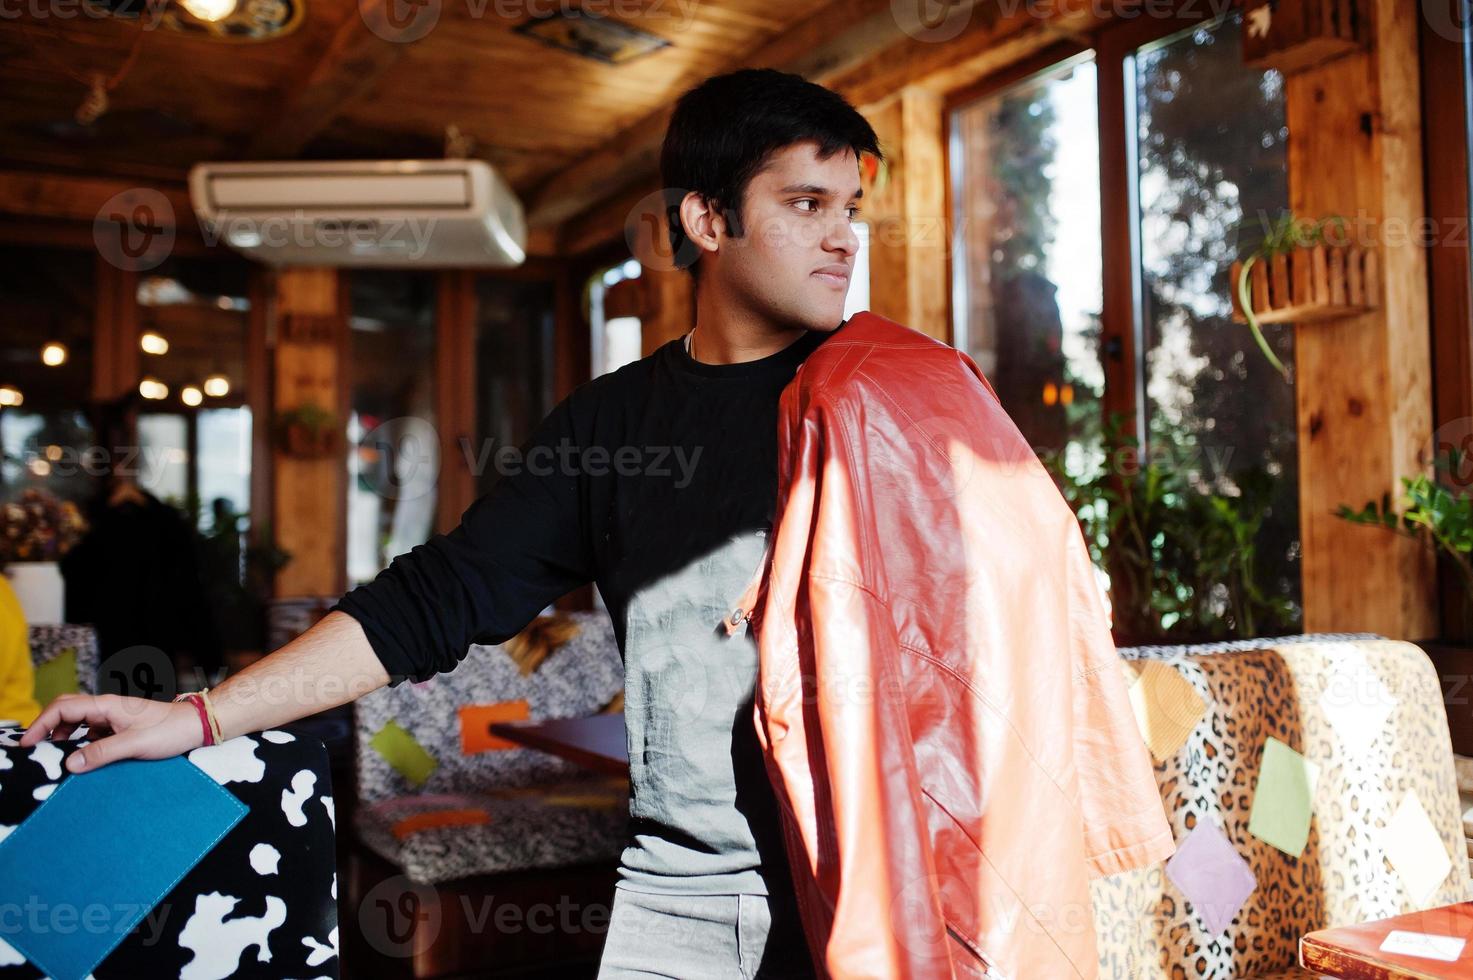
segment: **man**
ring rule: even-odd
[[[708,79],[678,100],[660,158],[674,252],[696,278],[696,321],[691,331],[632,364],[579,386],[552,411],[524,446],[524,462],[466,511],[458,527],[399,557],[371,583],[351,591],[317,627],[213,690],[224,738],[289,722],[408,678],[422,680],[455,667],[472,642],[499,643],[515,635],[550,602],[589,581],[596,582],[611,615],[626,669],[625,706],[631,765],[631,823],[599,976],[808,976],[812,968],[799,924],[777,811],[752,722],[758,651],[750,632],[722,626],[760,562],[775,511],[777,399],[805,357],[839,326],[859,240],[852,227],[860,198],[859,157],[880,152],[873,129],[841,96],[799,77],[771,70],[744,70]],[[54,729],[65,736],[81,721],[106,724],[119,732],[70,756],[73,772],[128,757],[164,758],[200,745],[201,725],[192,706],[73,696],[54,701],[26,734],[25,745]],[[254,692],[274,682],[294,694],[273,700]]]

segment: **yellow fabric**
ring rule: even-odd
[[[0,573],[0,720],[14,720],[27,727],[42,710],[34,695],[34,676],[30,653],[27,623],[20,603],[7,578]]]

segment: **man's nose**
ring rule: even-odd
[[[825,250],[840,252],[847,257],[853,255],[858,251],[860,243],[858,236],[846,214],[838,220],[829,224],[823,245]]]

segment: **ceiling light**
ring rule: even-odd
[[[68,356],[67,348],[59,342],[50,342],[43,346],[41,353],[43,364],[54,367],[64,364]]]

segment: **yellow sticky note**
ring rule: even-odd
[[[1422,907],[1446,877],[1452,866],[1445,844],[1418,797],[1413,791],[1407,790],[1382,832],[1382,846],[1388,859],[1401,878],[1409,896],[1417,907]]]
[[[422,785],[438,765],[437,760],[405,729],[395,721],[391,719],[372,737],[369,744],[397,771],[408,781],[417,786]]]
[[[1142,663],[1135,679],[1129,683],[1129,696],[1141,733],[1156,761],[1163,761],[1174,755],[1206,712],[1207,706],[1190,682],[1168,663],[1152,660]]]
[[[76,693],[80,691],[75,647],[67,647],[54,657],[34,669],[34,693],[39,706],[44,709],[57,696],[64,693]]]

